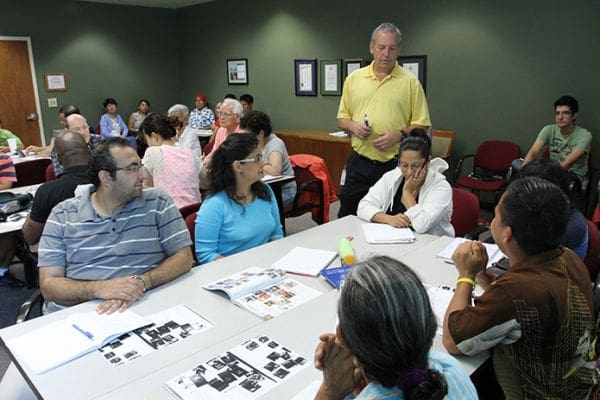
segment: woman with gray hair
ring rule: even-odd
[[[321,341],[315,353],[315,366],[323,371],[323,379],[315,400],[343,399],[352,392],[356,395],[355,399],[477,399],[477,393],[469,377],[451,355],[430,351],[437,328],[436,319],[431,307],[427,293],[417,275],[403,263],[386,256],[375,256],[359,264],[347,275],[338,304],[339,323],[336,334],[325,334],[320,337]]]
[[[227,98],[223,101],[219,114],[220,127],[216,132],[214,141],[213,152],[220,146],[231,133],[240,132],[240,120],[243,113],[243,109],[241,104],[238,100]]]
[[[180,104],[176,104],[169,108],[168,113],[168,117],[176,117],[178,121],[175,128],[176,128],[178,141],[179,146],[191,149],[195,153],[197,157],[202,158],[202,151],[198,136],[198,131],[188,125],[189,114],[189,110],[187,106]]]

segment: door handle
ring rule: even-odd
[[[37,121],[39,118],[37,114],[35,113],[31,113],[27,115],[26,118],[27,121]]]

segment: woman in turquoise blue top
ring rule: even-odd
[[[436,318],[432,310],[426,290],[416,274],[404,264],[387,256],[375,256],[357,265],[347,276],[341,292],[338,307],[339,323],[336,334],[323,334],[315,355],[315,366],[323,371],[323,380],[315,400],[328,400],[349,398],[365,400],[477,399],[477,393],[468,375],[454,358],[447,354],[430,351],[437,328]]]
[[[263,163],[256,136],[249,134],[237,134],[229,136],[213,154],[209,171],[210,184],[208,197],[203,203],[196,218],[195,239],[196,255],[201,264],[251,248],[258,246],[283,236],[278,207],[273,193],[269,187],[261,181],[263,174]]]

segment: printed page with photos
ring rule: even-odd
[[[283,279],[265,288],[260,289],[244,297],[235,300],[234,303],[239,306],[250,311],[259,316],[267,320],[309,301],[321,295],[321,292],[300,283],[293,279]]]
[[[259,335],[230,350],[225,352],[166,382],[163,386],[180,400],[193,400],[197,399],[210,400],[253,400],[261,396],[311,364],[309,359],[294,352],[265,335]]]
[[[285,271],[278,269],[263,269],[255,267],[223,278],[204,286],[205,289],[223,291],[229,296],[233,303],[255,314],[264,319],[270,319],[288,310],[296,307],[322,294],[320,291],[311,288],[285,276]]]
[[[114,366],[120,366],[145,355],[210,329],[214,327],[212,323],[186,305],[179,305],[154,314],[148,317],[152,324],[121,336],[117,339],[99,349],[104,358]]]
[[[232,300],[250,293],[258,289],[269,285],[278,281],[285,275],[285,271],[278,269],[265,269],[257,267],[252,267],[248,269],[228,276],[203,286],[205,289],[215,291],[215,290],[222,291]]]

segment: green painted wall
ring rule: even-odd
[[[454,157],[474,150],[479,142],[488,138],[504,138],[515,141],[526,151],[543,125],[553,122],[552,102],[562,94],[571,94],[580,101],[580,125],[595,133],[600,132],[600,103],[597,73],[600,57],[597,42],[600,37],[600,2],[578,0],[568,3],[556,0],[541,2],[532,0],[500,2],[490,1],[378,1],[372,5],[362,2],[252,0],[248,1],[220,0],[180,10],[178,14],[182,37],[182,97],[189,100],[198,91],[206,92],[214,103],[228,91],[239,95],[247,91],[256,97],[255,107],[271,114],[276,129],[301,128],[337,129],[335,118],[339,97],[295,97],[293,61],[296,57],[321,59],[369,57],[368,46],[371,31],[378,23],[389,20],[397,24],[403,32],[402,55],[427,54],[427,95],[434,127],[458,131]],[[227,86],[225,64],[226,58],[249,58],[249,86]],[[594,138],[593,152],[600,155],[600,142]]]
[[[47,97],[56,97],[59,105],[70,103],[77,104],[92,126],[96,126],[103,111],[102,102],[107,97],[113,97],[118,101],[120,114],[126,120],[135,109],[139,98],[148,98],[154,110],[164,110],[178,100],[180,89],[180,57],[177,36],[176,11],[136,7],[117,6],[69,1],[48,1],[2,1],[0,8],[0,36],[30,36],[31,40],[44,126],[46,137],[50,137],[52,129],[60,128],[58,117],[58,108],[48,108]],[[66,72],[68,86],[68,92],[46,93],[43,79],[46,72]]]
[[[31,36],[45,130],[48,134],[58,126],[57,109],[48,109],[47,97],[57,97],[59,104],[75,102],[94,126],[102,112],[101,101],[108,96],[118,99],[121,116],[127,117],[142,96],[151,100],[153,110],[164,110],[176,101],[191,105],[194,93],[205,92],[213,104],[226,93],[253,93],[257,107],[271,114],[276,129],[307,127],[337,130],[335,118],[339,96],[298,97],[294,95],[293,59],[369,58],[368,45],[371,30],[382,21],[394,21],[403,31],[402,54],[424,54],[428,55],[427,94],[434,126],[459,132],[454,156],[474,150],[479,142],[487,138],[506,138],[517,142],[525,152],[541,127],[553,121],[551,103],[560,95],[570,93],[580,100],[581,107],[579,123],[595,133],[600,131],[600,102],[596,71],[600,61],[596,43],[600,35],[600,2],[577,0],[567,4],[554,0],[541,3],[531,0],[502,2],[457,0],[453,1],[423,0],[418,2],[378,1],[373,8],[363,3],[325,1],[223,0],[177,10],[156,9],[53,0],[46,1],[10,0],[0,4],[0,36]],[[249,82],[247,86],[227,86],[225,65],[228,58],[249,58]],[[69,92],[47,95],[43,84],[43,72],[66,72]],[[593,152],[600,155],[600,142],[594,138]]]

